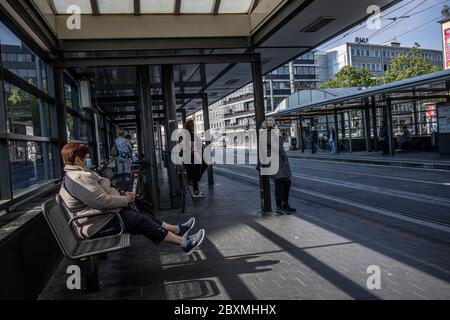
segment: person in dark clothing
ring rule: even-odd
[[[314,154],[316,153],[317,149],[318,138],[318,134],[314,126],[313,128],[312,126],[311,131],[310,137],[311,143],[311,153]]]
[[[276,213],[280,215],[296,213],[296,209],[291,207],[289,204],[289,196],[291,185],[291,181],[292,175],[287,155],[284,149],[283,144],[283,138],[280,134],[278,128],[276,128],[275,121],[272,119],[267,119],[262,123],[262,128],[267,130],[268,137],[268,141],[270,141],[270,135],[273,130],[279,137],[279,168],[277,173],[271,177],[274,181],[275,187]]]
[[[186,123],[184,129],[189,131],[191,138],[191,164],[185,164],[189,181],[192,181],[193,185],[193,192],[194,190],[193,197],[196,198],[204,198],[205,194],[199,191],[199,182],[207,166],[203,159],[203,148],[198,148],[201,150],[196,150],[195,143],[196,136],[194,132],[195,126],[193,119],[189,119]]]
[[[389,147],[387,129],[385,123],[386,122],[382,122],[382,125],[380,129],[379,128],[378,138],[382,151],[382,155],[388,155],[389,153]]]

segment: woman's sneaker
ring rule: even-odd
[[[199,191],[195,192],[193,194],[194,199],[195,198],[204,198],[205,196],[206,195],[202,192]]]
[[[180,230],[178,235],[182,237],[188,233],[194,226],[196,221],[194,217],[191,217],[189,220],[182,224],[180,224],[178,225],[179,229]]]
[[[186,243],[186,245],[182,246],[183,251],[188,255],[192,254],[195,250],[202,242],[204,238],[205,234],[205,233],[204,229],[200,229],[196,234],[189,236],[185,239]]]

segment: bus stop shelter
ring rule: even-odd
[[[428,147],[432,144],[438,144],[434,141],[439,132],[438,116],[439,106],[450,101],[450,70],[445,70],[383,85],[367,88],[317,89],[297,92],[286,99],[281,103],[281,107],[270,115],[281,121],[295,121],[298,125],[298,140],[303,151],[307,140],[306,135],[309,129],[314,126],[325,135],[332,126],[338,134],[337,153],[345,150],[349,152],[363,150],[370,152],[377,150],[378,132],[383,123],[387,129],[389,148],[389,153],[392,157],[395,153],[394,134],[404,126],[407,126],[416,142],[424,147]]]
[[[139,150],[144,154],[151,183],[151,196],[157,208],[159,201],[155,149],[171,150],[170,134],[186,116],[203,109],[205,129],[209,128],[208,106],[248,83],[253,82],[255,101],[256,127],[260,128],[265,116],[262,76],[275,68],[323,43],[368,18],[367,7],[375,4],[384,9],[398,1],[388,0],[346,0],[346,7],[337,1],[313,0],[209,0],[205,1],[183,0],[160,1],[146,0],[76,0],[65,1],[41,0],[5,0],[0,4],[0,16],[2,23],[2,48],[1,85],[12,85],[38,98],[50,112],[48,129],[34,135],[9,132],[4,117],[1,124],[0,148],[6,149],[11,141],[30,141],[42,144],[47,155],[45,183],[55,183],[62,177],[62,166],[58,150],[68,141],[83,137],[89,145],[97,163],[108,156],[118,126],[137,132]],[[6,57],[19,47],[35,56],[37,61],[33,75],[19,73],[16,61],[11,61]],[[261,211],[271,211],[269,181],[267,177],[261,177]],[[1,198],[8,203],[18,199],[14,193],[13,181],[9,178],[1,181]],[[176,194],[175,169],[169,162],[170,197]],[[67,123],[87,126],[85,132],[71,136]],[[1,152],[0,164],[8,171],[8,152]],[[212,168],[209,172],[209,182],[213,183]],[[2,98],[2,111],[7,108]],[[164,126],[164,138],[159,134]]]

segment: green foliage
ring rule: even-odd
[[[423,57],[419,56],[419,51],[420,45],[416,43],[414,47],[411,50],[411,51],[405,54],[401,54],[397,56],[391,60],[391,68],[386,72],[385,76],[382,80],[383,83],[388,83],[402,80],[438,71],[441,69],[437,67]]]
[[[360,69],[353,67],[349,66],[345,66],[337,73],[335,78],[328,81],[322,84],[320,88],[334,88],[357,87],[368,87],[373,86],[377,84],[377,80],[372,73],[365,69]]]
[[[9,97],[8,96],[7,110],[7,114],[9,130],[11,132],[16,132],[17,128],[17,124],[15,123],[25,120],[32,119],[34,127],[39,127],[39,123],[35,123],[39,118],[39,99],[28,93],[22,90],[17,87],[13,87]]]

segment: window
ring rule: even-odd
[[[51,132],[49,131],[50,125],[49,109],[44,101],[5,81],[4,89],[7,120],[7,129],[8,133],[32,136],[38,136],[49,137]]]
[[[9,141],[8,146],[8,150],[10,162],[12,189],[13,194],[17,194],[33,186],[49,180],[54,179],[53,160],[49,143],[25,141]]]
[[[14,34],[0,21],[0,41],[2,56],[2,66],[16,75],[44,92],[48,92],[48,81],[47,77],[46,64],[35,54]]]
[[[49,89],[53,84],[47,76],[47,71],[52,72],[50,65],[45,64],[44,60],[33,52],[28,46],[0,21],[0,40],[1,62],[0,76],[5,79],[1,87],[3,98],[0,105],[5,110],[0,110],[5,116],[2,121],[0,132],[0,143],[6,152],[0,155],[0,162],[9,164],[9,172],[3,172],[3,186],[0,190],[0,199],[5,200],[15,198],[19,195],[26,192],[31,188],[37,188],[42,184],[55,178],[53,158],[54,143],[51,137],[56,128],[52,128],[51,116],[55,111],[54,98],[49,96]]]

